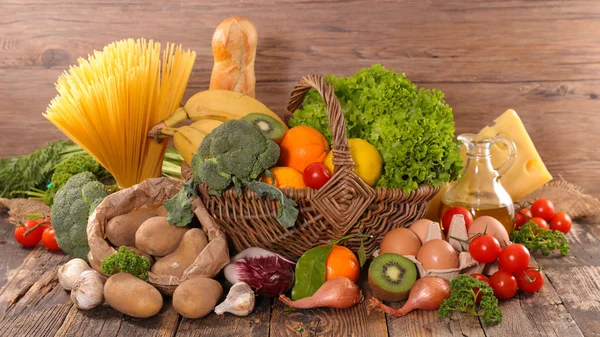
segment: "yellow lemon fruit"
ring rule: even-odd
[[[371,186],[374,186],[380,177],[382,169],[382,159],[376,147],[362,139],[357,138],[353,138],[348,140],[351,156],[354,162],[354,172],[366,183]],[[333,173],[334,171],[334,167],[332,161],[333,155],[333,151],[330,151],[326,157],[324,163],[327,168]]]

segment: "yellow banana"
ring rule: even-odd
[[[191,124],[190,126],[195,129],[206,134],[210,133],[211,131],[223,123],[222,121],[209,119],[202,119],[204,120],[197,121]]]
[[[174,145],[177,150],[182,156],[184,158],[185,162],[191,165],[192,158],[195,153],[197,153],[199,147],[206,134],[199,131],[189,126],[183,126],[175,130],[173,137]]]

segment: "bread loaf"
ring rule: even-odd
[[[257,32],[255,26],[247,19],[239,16],[235,16],[224,20],[217,27],[214,33],[212,41],[212,50],[214,58],[214,64],[210,81],[210,90],[228,90],[242,93],[255,98],[255,79],[254,66],[257,44]]]

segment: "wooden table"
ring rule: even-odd
[[[87,311],[80,311],[71,303],[68,293],[61,288],[56,277],[57,267],[68,261],[70,256],[50,252],[41,246],[31,249],[23,249],[12,239],[12,228],[5,218],[0,218],[0,256],[4,257],[0,269],[0,335],[4,337],[15,336],[31,337],[38,336],[208,336],[212,337],[223,336],[353,336],[357,337],[410,336],[520,336],[554,336],[561,337],[600,335],[600,223],[592,223],[584,220],[574,224],[571,232],[567,236],[573,252],[567,257],[538,257],[537,262],[543,266],[546,274],[545,286],[535,295],[519,294],[517,298],[500,303],[505,319],[500,325],[487,327],[477,318],[458,314],[449,319],[439,317],[436,311],[418,311],[401,318],[387,317],[379,312],[368,312],[365,301],[348,310],[321,309],[286,312],[282,303],[277,300],[259,298],[254,312],[248,317],[240,318],[228,314],[221,318],[213,314],[201,319],[190,320],[180,317],[173,309],[169,298],[165,298],[164,308],[157,316],[147,319],[138,319],[127,317],[106,305]],[[366,296],[371,295],[363,280],[363,290]]]

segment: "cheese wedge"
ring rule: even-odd
[[[517,148],[517,156],[514,162],[508,171],[501,177],[500,182],[507,191],[514,201],[516,201],[527,195],[551,180],[553,179],[545,166],[523,124],[517,113],[513,110],[509,109],[496,119],[494,125],[483,128],[479,133],[480,136],[487,137],[503,136],[513,141]],[[439,220],[439,212],[441,200],[447,186],[442,186],[439,193],[432,199],[426,218],[435,221]],[[498,167],[505,161],[508,156],[508,150],[497,144],[491,148],[492,163],[493,167]],[[466,166],[466,154],[463,147],[462,156]]]

